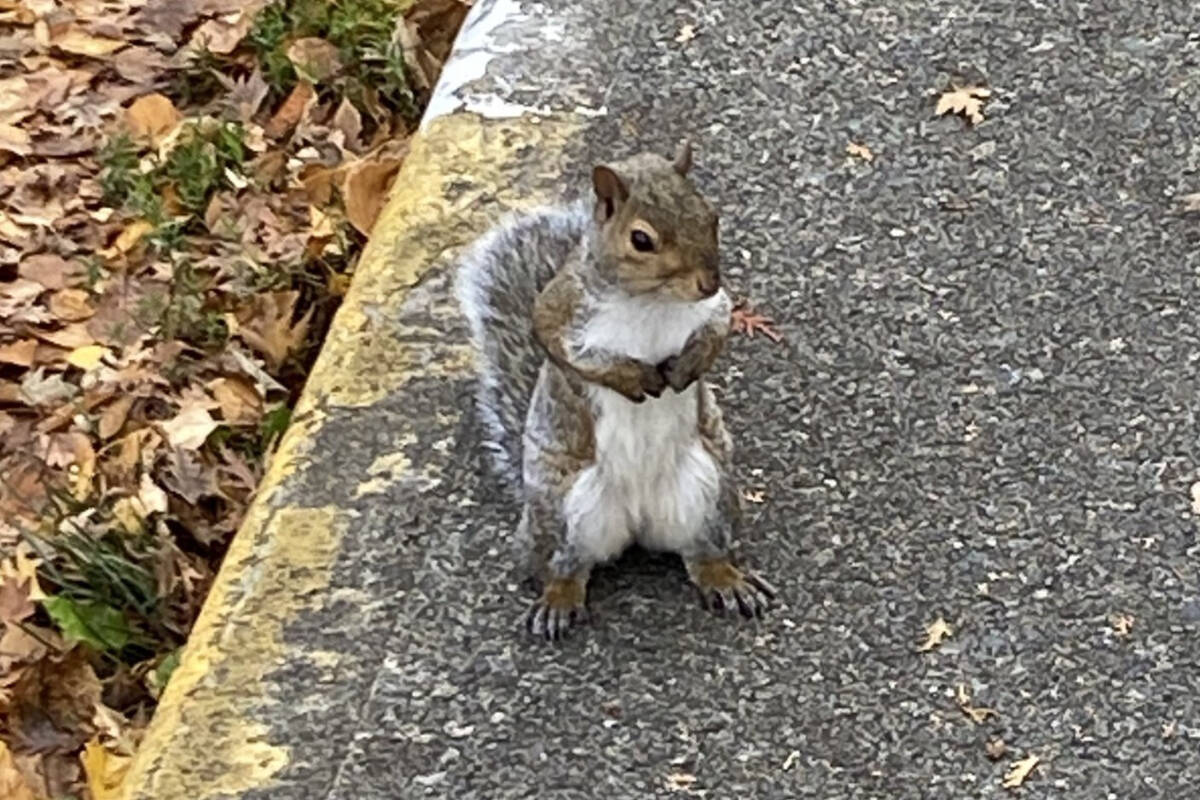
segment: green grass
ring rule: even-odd
[[[272,101],[277,103],[293,89],[299,78],[287,55],[288,46],[297,38],[316,37],[326,40],[337,48],[343,69],[319,87],[326,93],[347,98],[369,116],[373,105],[381,105],[410,121],[420,116],[399,43],[392,39],[395,26],[406,4],[391,0],[343,0],[336,2],[321,0],[279,0],[260,11],[247,38],[272,94]]]

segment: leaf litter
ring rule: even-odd
[[[0,548],[0,796],[17,800],[74,797],[101,800],[119,796],[121,781],[230,539],[238,527],[376,219],[471,0],[254,0],[147,4],[142,0],[3,0],[0,9],[5,47],[0,55]]]

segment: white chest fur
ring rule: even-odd
[[[589,388],[595,426],[596,463],[580,474],[567,498],[566,507],[576,545],[600,562],[619,554],[636,536],[647,547],[685,553],[691,551],[716,503],[720,479],[720,469],[699,440],[697,390],[694,384],[680,393],[668,388],[660,398],[634,403],[612,390],[597,385]],[[723,292],[700,304],[665,304],[632,300],[600,307],[580,334],[576,345],[582,350],[597,349],[623,354],[655,363],[679,352],[693,332],[718,313],[728,313],[728,298]]]

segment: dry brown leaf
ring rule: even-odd
[[[127,42],[121,40],[100,36],[95,36],[76,26],[71,26],[62,34],[53,38],[51,43],[57,48],[69,53],[86,56],[102,56],[110,54],[126,46]]]
[[[1123,638],[1130,635],[1135,619],[1132,615],[1121,613],[1111,615],[1109,619],[1115,634],[1119,637]]]
[[[143,473],[139,487],[137,498],[140,505],[140,515],[144,518],[153,513],[165,513],[168,509],[168,499],[165,491],[155,483],[148,473]]]
[[[297,124],[304,115],[306,110],[316,99],[316,94],[312,86],[308,81],[300,80],[293,90],[264,127],[264,136],[273,139],[281,137]]]
[[[998,714],[995,710],[988,708],[972,706],[971,701],[971,695],[965,684],[959,683],[956,688],[956,701],[961,711],[967,716],[976,724],[981,724],[989,717]]]
[[[98,432],[101,439],[106,440],[117,434],[124,425],[136,398],[130,394],[125,394],[118,397],[115,401],[105,408],[98,422]]]
[[[194,32],[187,49],[199,51],[205,50],[218,55],[226,55],[234,51],[253,25],[254,13],[250,8],[215,19],[207,20]]]
[[[782,342],[783,336],[774,328],[774,319],[755,313],[746,300],[740,300],[731,311],[731,330],[735,333],[743,333],[750,338],[754,337],[755,333],[761,333],[775,343]]]
[[[337,48],[332,44],[317,37],[306,37],[295,40],[288,48],[286,55],[301,76],[314,83],[320,83],[342,70]]]
[[[996,761],[1002,758],[1007,753],[1007,746],[1003,739],[999,738],[995,738],[987,741],[985,745],[985,752],[989,759]]]
[[[83,648],[76,647],[62,655],[45,658],[27,668],[12,688],[12,699],[7,708],[7,727],[11,736],[10,740],[21,751],[71,751],[82,745],[88,737],[95,706],[100,702],[102,688]]]
[[[89,294],[83,289],[62,289],[55,292],[50,296],[48,305],[52,315],[65,322],[76,322],[88,319],[94,314],[95,310],[89,301]]]
[[[11,627],[15,627],[11,623],[18,623],[33,615],[36,611],[36,607],[30,598],[32,587],[32,579],[19,579],[13,576],[0,577],[0,620]]]
[[[669,791],[691,793],[692,789],[698,781],[697,777],[691,774],[682,772],[674,772],[664,776],[664,787]]]
[[[757,490],[743,489],[741,493],[743,498],[752,503],[759,504],[765,502],[765,490]]]
[[[42,340],[67,350],[83,347],[94,343],[95,339],[89,331],[87,323],[79,322],[67,325],[57,331],[35,331],[36,335]]]
[[[162,423],[163,432],[172,446],[190,450],[199,449],[217,425],[204,405],[194,403],[184,406],[174,418]]]
[[[65,288],[68,284],[69,278],[79,272],[80,268],[78,264],[67,260],[58,255],[47,253],[42,253],[28,256],[22,259],[18,268],[18,274],[23,278],[37,282],[47,289],[54,290]]]
[[[19,156],[28,156],[33,152],[31,135],[25,130],[15,125],[6,123],[0,123],[0,150],[7,151]]]
[[[13,755],[4,741],[0,740],[0,796],[9,800],[36,800],[35,796],[13,759]]]
[[[127,225],[116,238],[111,247],[100,250],[97,253],[110,261],[124,255],[133,249],[141,240],[147,234],[154,230],[154,225],[147,220],[135,220]]]
[[[874,155],[867,145],[851,142],[846,145],[846,152],[848,156],[859,158],[869,163],[873,161]]]
[[[92,800],[118,800],[121,796],[121,785],[132,761],[131,757],[112,753],[101,744],[98,737],[94,737],[86,745],[81,758]]]
[[[974,125],[978,125],[984,121],[983,106],[991,94],[990,89],[974,86],[967,86],[946,91],[940,97],[935,110],[936,115],[940,116],[949,113],[959,114],[965,117]]]
[[[41,563],[41,559],[36,556],[31,545],[25,541],[21,541],[16,546],[11,555],[0,561],[0,577],[6,580],[11,578],[21,583],[28,582],[30,599],[36,602],[47,598],[37,581],[37,568]]]
[[[207,385],[220,406],[223,420],[232,425],[256,423],[261,417],[263,412],[262,400],[252,384],[244,379],[236,377],[220,377]]]
[[[138,98],[128,108],[126,114],[127,124],[134,135],[148,140],[156,146],[173,131],[183,118],[170,99],[159,93],[151,93]]]
[[[299,294],[296,290],[260,294],[255,297],[253,311],[249,319],[243,321],[231,318],[231,331],[264,356],[273,371],[281,367],[289,354],[304,342],[315,307],[311,307],[298,321],[292,323]]]
[[[953,631],[947,622],[940,615],[936,620],[927,626],[925,632],[925,640],[917,649],[918,652],[926,652],[931,651],[939,646],[947,636],[952,635]]]
[[[1005,788],[1013,789],[1021,787],[1027,779],[1032,771],[1040,761],[1039,756],[1032,754],[1023,759],[1019,760],[1012,763],[1009,770],[1004,777],[1002,785]]]
[[[36,339],[27,339],[10,342],[0,345],[0,362],[22,367],[29,367],[33,365],[38,343]]]
[[[396,157],[378,160],[365,159],[348,166],[342,188],[347,218],[356,229],[365,236],[369,235],[377,218],[387,199],[389,190],[403,160]]]

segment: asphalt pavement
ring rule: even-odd
[[[473,18],[501,48],[470,87],[479,107],[582,114],[590,121],[566,161],[563,196],[586,190],[590,164],[646,147],[669,153],[683,135],[696,140],[696,178],[720,210],[727,283],[775,320],[785,342],[736,337],[713,378],[735,440],[738,477],[750,496],[742,555],[780,588],[781,604],[756,626],[701,609],[677,560],[635,552],[594,576],[591,627],[558,648],[525,639],[519,622],[530,599],[504,560],[517,514],[480,454],[466,376],[416,378],[370,409],[333,409],[290,496],[351,504],[359,516],[333,566],[332,589],[318,610],[286,626],[285,639],[352,656],[333,676],[299,660],[265,671],[282,700],[256,714],[292,757],[273,784],[246,797],[401,798],[879,798],[1192,798],[1200,791],[1200,498],[1190,494],[1200,478],[1200,216],[1183,198],[1200,189],[1200,6],[1189,2],[795,2],[592,0],[478,2]],[[444,264],[423,279],[404,314],[447,339],[464,341]],[[403,420],[414,478],[353,499],[345,480],[394,447],[388,420]],[[939,95],[957,81],[990,87],[981,124],[933,114]],[[1019,790],[1001,786],[1014,761],[1040,759]],[[926,627],[941,617],[952,631],[937,647],[919,653]],[[959,686],[983,712],[978,723],[960,708]],[[873,159],[847,154],[848,143],[866,146]]]

